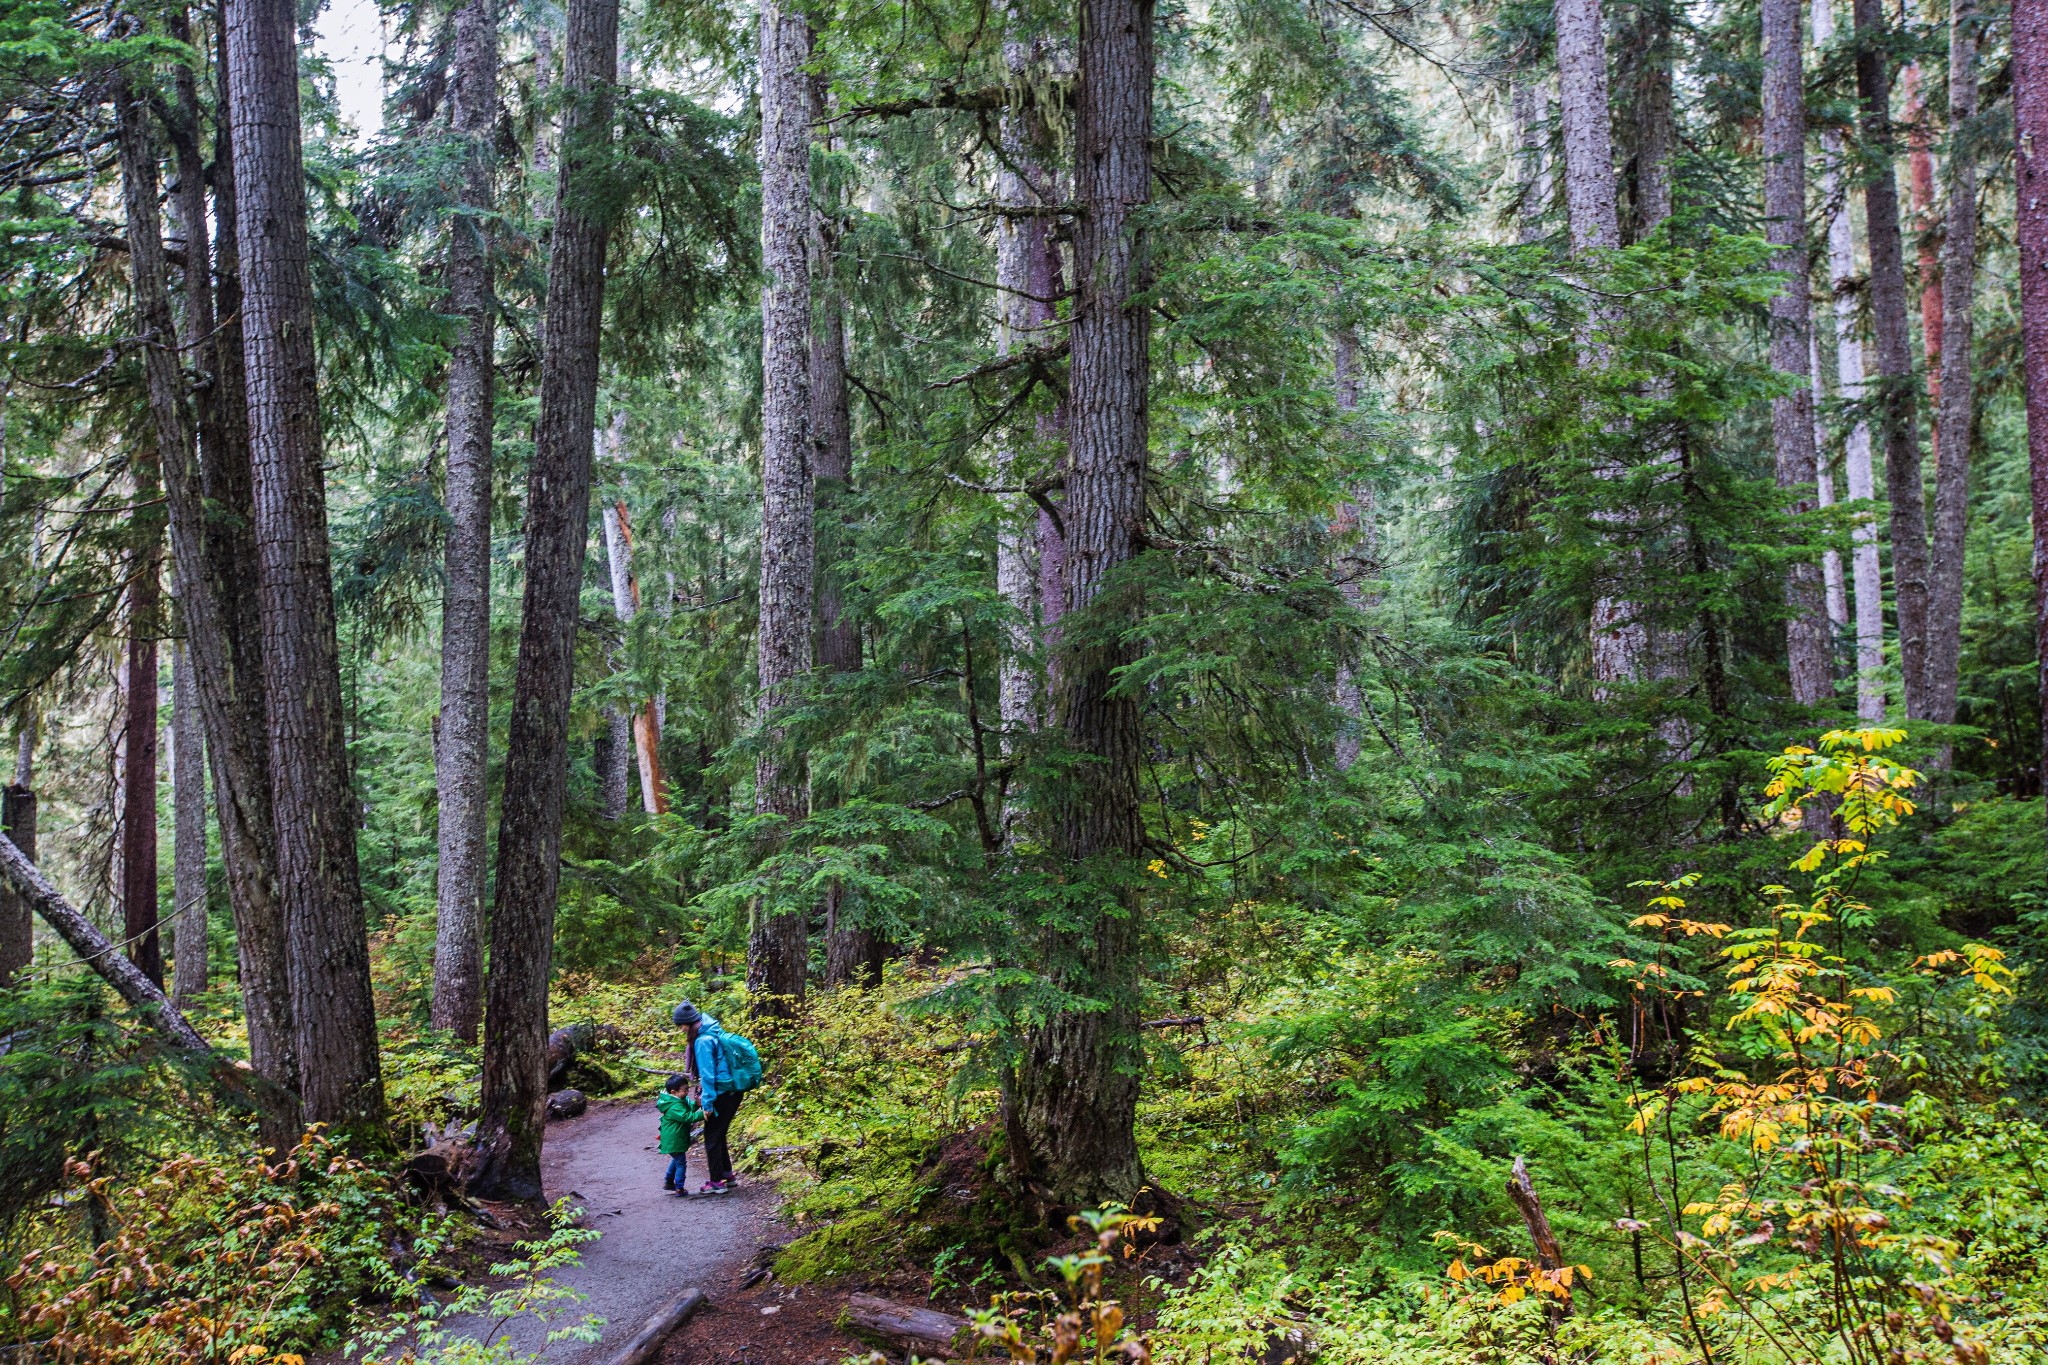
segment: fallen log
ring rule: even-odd
[[[857,1293],[851,1296],[843,1316],[844,1323],[855,1330],[920,1348],[920,1353],[928,1355],[956,1355],[963,1349],[970,1324],[964,1319],[931,1309],[902,1304],[872,1295]]]
[[[262,1116],[265,1136],[283,1147],[297,1130],[297,1098],[268,1079],[237,1065],[213,1049],[167,995],[65,898],[11,839],[0,833],[0,880],[8,884],[51,926],[84,963],[95,972],[177,1052],[199,1063],[222,1089],[246,1099]]]
[[[10,839],[0,834],[0,879],[4,879],[64,940],[82,960],[96,972],[170,1044],[181,1051],[208,1057],[215,1056],[211,1047],[163,992],[83,915],[67,901]]]
[[[599,1025],[586,1020],[556,1029],[550,1033],[547,1044],[548,1086],[551,1092],[568,1086],[568,1070],[577,1057],[593,1052],[600,1043],[619,1045],[624,1043],[624,1033],[614,1025]]]
[[[633,1339],[616,1354],[606,1361],[604,1365],[643,1365],[655,1359],[666,1340],[690,1318],[706,1301],[702,1290],[693,1288],[665,1306],[647,1320]]]

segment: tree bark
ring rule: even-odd
[[[175,929],[174,998],[181,1009],[189,1009],[209,985],[205,754],[201,710],[193,675],[192,652],[182,639],[174,645],[171,750],[173,801],[173,924]]]
[[[631,568],[632,539],[625,505],[622,499],[603,509],[602,522],[615,614],[622,627],[629,627],[638,614],[641,596]],[[668,796],[659,758],[660,729],[655,703],[650,697],[633,712],[632,739],[637,760],[643,810],[650,816],[665,813],[668,808]],[[621,412],[613,418],[614,441],[624,418]]]
[[[1761,11],[1764,60],[1763,86],[1764,196],[1767,240],[1776,248],[1771,263],[1785,281],[1770,303],[1770,360],[1774,369],[1799,381],[1792,390],[1771,402],[1777,484],[1792,495],[1791,513],[1798,518],[1812,509],[1804,490],[1817,479],[1810,368],[1811,319],[1805,239],[1805,121],[1800,0],[1763,0]],[[1792,700],[1803,706],[1818,706],[1832,696],[1831,638],[1819,565],[1803,557],[1787,565],[1783,587],[1788,670]]]
[[[226,0],[242,298],[242,319],[278,876],[285,911],[303,1114],[369,1146],[383,1143],[384,1102],[355,841],[356,817],[342,711],[315,369],[313,302],[301,142],[295,13],[289,0]]]
[[[1858,282],[1852,219],[1844,173],[1846,150],[1841,132],[1827,128],[1821,135],[1823,159],[1822,199],[1828,210],[1828,247],[1838,394],[1846,405],[1860,404],[1864,390],[1864,351],[1856,323]],[[1858,717],[1865,722],[1881,722],[1885,717],[1883,586],[1875,513],[1867,511],[1859,517],[1853,533],[1850,572],[1854,604]],[[1858,416],[1844,439],[1843,465],[1848,498],[1866,505],[1876,497],[1870,425]],[[1833,0],[1812,0],[1813,43],[1818,50],[1830,45],[1834,36]]]
[[[1889,31],[1881,0],[1854,0],[1859,123],[1867,155],[1874,160],[1863,183],[1869,262],[1869,298],[1877,357],[1880,418],[1890,516],[1894,590],[1905,706],[1909,718],[1925,718],[1924,676],[1928,637],[1928,546],[1911,352],[1896,177],[1894,130],[1889,110],[1891,94],[1886,43]]]
[[[1516,170],[1518,189],[1516,212],[1518,241],[1525,245],[1541,241],[1545,234],[1543,220],[1550,208],[1550,172],[1545,125],[1551,114],[1547,83],[1518,73],[1512,78],[1510,101],[1516,133]]]
[[[609,222],[592,211],[591,189],[608,156],[618,41],[619,0],[572,0],[568,10],[564,70],[566,105],[547,285],[547,338],[541,378],[540,411],[526,496],[526,580],[499,833],[484,1055],[483,1111],[478,1130],[477,1192],[530,1200],[541,1198],[540,1162],[546,1097],[547,1002],[568,767],[568,725],[586,548]]]
[[[448,369],[445,587],[441,631],[441,711],[436,759],[439,802],[437,916],[431,1023],[467,1043],[476,1041],[482,1011],[481,919],[486,886],[489,699],[491,507],[493,459],[495,313],[489,218],[493,202],[493,137],[497,106],[498,35],[493,0],[468,0],[456,13],[452,121],[464,158],[458,211],[451,219],[447,254],[448,312],[462,321]]]
[[[763,264],[769,279],[763,293],[762,523],[758,652],[761,722],[768,734],[756,772],[756,811],[794,823],[807,805],[803,772],[780,754],[776,718],[812,665],[815,500],[809,439],[811,307],[808,250],[812,229],[808,64],[813,40],[805,18],[776,0],[761,7],[759,38]],[[757,906],[748,944],[748,988],[773,1012],[792,1013],[804,994],[808,954],[805,912]]]
[[[1615,185],[1606,52],[1601,0],[1554,0],[1568,235],[1573,257],[1619,247],[1621,239]],[[1592,669],[1597,691],[1642,679],[1650,642],[1640,606],[1624,597],[1625,587],[1611,570],[1595,601],[1590,622]],[[1607,345],[1590,337],[1581,348],[1581,364],[1606,365]],[[1611,319],[1611,310],[1596,305],[1588,328],[1597,334]],[[1634,567],[1626,555],[1620,557],[1623,577]]]
[[[1633,144],[1629,156],[1631,208],[1628,240],[1640,241],[1673,214],[1672,157],[1677,139],[1673,87],[1673,14],[1668,0],[1646,0],[1638,5],[1628,62],[1632,88],[1628,93],[1632,116],[1627,123]]]
[[[135,518],[146,539],[132,552],[122,693],[124,701],[120,830],[120,891],[125,951],[138,968],[161,990],[165,979],[159,922],[157,789],[158,743],[158,639],[161,629],[161,529],[155,516],[144,513]],[[156,452],[138,449],[135,478],[137,503],[145,506],[159,500]]]
[[[1565,159],[1564,172],[1569,239],[1574,256],[1621,245],[1616,199],[1606,53],[1601,0],[1554,0],[1560,96],[1560,120]]]
[[[217,328],[205,268],[205,205],[201,193],[196,88],[180,77],[176,142],[181,186],[174,202],[187,255],[182,293],[199,363],[211,370],[213,383],[199,393],[199,447],[186,410],[158,216],[157,173],[145,107],[125,91],[120,106],[124,208],[135,303],[142,332],[153,340],[143,351],[147,399],[162,472],[180,604],[213,775],[253,1069],[285,1092],[296,1094],[299,1078],[286,927],[276,882],[260,629],[253,592],[238,590],[256,559],[240,355],[238,264],[231,161],[223,133],[214,165],[220,244],[220,298],[230,320]],[[275,1142],[297,1137],[297,1116],[286,1115],[265,1135]]]
[[[623,819],[630,804],[632,780],[631,768],[633,744],[632,723],[626,712],[613,708],[605,712],[604,725],[595,745],[595,762],[600,784],[601,813],[605,819],[612,821]]]
[[[25,722],[19,756],[12,781],[0,791],[0,835],[14,842],[29,861],[35,860],[37,843],[37,798],[32,786],[33,724]],[[34,908],[28,897],[8,883],[0,886],[0,986],[11,985],[19,973],[31,964],[34,953]]]
[[[1910,60],[1899,73],[1907,140],[1908,188],[1915,247],[1924,361],[1933,440],[1939,459],[1939,416],[1942,404],[1943,290],[1940,256],[1941,220],[1935,209],[1933,157],[1919,62]],[[1902,11],[1910,16],[1910,6],[1902,6]]]
[[[1070,369],[1070,469],[1065,503],[1067,640],[1054,688],[1054,718],[1069,750],[1080,759],[1046,802],[1049,844],[1089,911],[1081,929],[1045,924],[1039,930],[1041,969],[1057,988],[1094,1002],[1096,1009],[1062,1011],[1027,1031],[1006,1095],[1014,1163],[1058,1203],[1091,1206],[1111,1197],[1129,1202],[1144,1182],[1134,1131],[1140,1052],[1137,1031],[1139,909],[1127,878],[1144,838],[1139,802],[1142,737],[1139,704],[1117,686],[1117,671],[1134,657],[1117,624],[1129,607],[1102,597],[1116,571],[1136,554],[1145,514],[1149,380],[1149,306],[1136,300],[1148,278],[1147,242],[1140,215],[1150,198],[1154,11],[1149,0],[1082,0],[1075,124],[1075,300]],[[1074,614],[1086,612],[1088,629],[1073,630]]]
[[[2011,54],[2016,150],[2015,188],[2024,393],[2031,493],[2038,691],[2041,732],[2041,767],[2044,807],[2048,807],[2048,0],[2013,0]]]
[[[1980,18],[1975,0],[1953,0],[1950,6],[1948,210],[1942,257],[1942,326],[1935,505],[1929,584],[1929,637],[1924,687],[1927,718],[1939,724],[1953,724],[1957,714],[1971,449],[1974,430],[1973,309],[1976,266],[1978,177],[1971,125],[1977,113]]]
[[[1012,615],[998,676],[998,710],[1006,751],[1015,747],[1017,737],[1038,727],[1042,715],[1030,661],[1035,651],[1034,627],[1042,611],[1037,550],[1037,513],[1025,494],[1005,494],[997,541],[997,590]],[[1006,357],[1017,347],[1039,344],[1056,311],[1051,299],[1055,288],[1053,222],[1044,216],[1000,218],[997,222],[997,355]],[[1046,129],[1041,111],[1035,107],[1005,107],[999,129],[1005,157],[997,175],[996,196],[1006,207],[1031,208],[1050,201],[1050,178],[1043,161]],[[1004,59],[1011,82],[1022,85],[1034,64],[1033,44],[1013,36],[1004,43]],[[998,483],[1014,487],[1028,476],[1015,440],[1006,440],[996,453],[995,469]]]
[[[1837,490],[1822,414],[1826,400],[1822,362],[1818,347],[1819,328],[1815,325],[1809,328],[1809,369],[1815,460],[1817,506],[1825,512],[1838,505]],[[1831,547],[1823,551],[1821,563],[1830,638],[1848,628],[1850,620],[1847,586],[1843,561],[1839,551]]]
[[[1362,581],[1375,571],[1376,547],[1375,507],[1371,488],[1361,486],[1339,506],[1331,528],[1340,545],[1335,567],[1340,593],[1349,608],[1359,611],[1368,605]],[[1364,699],[1357,666],[1349,657],[1339,665],[1335,681],[1335,698],[1342,716],[1332,758],[1338,771],[1347,771],[1360,757],[1364,721]],[[1347,424],[1355,417],[1360,397],[1356,333],[1346,327],[1335,334],[1333,384],[1339,421]]]
[[[810,378],[815,509],[818,550],[816,597],[818,663],[835,674],[857,673],[863,665],[860,629],[844,607],[845,578],[851,558],[853,527],[851,502],[853,454],[847,366],[848,344],[844,295],[836,279],[836,260],[842,220],[837,196],[821,196],[821,208],[813,215],[812,278],[815,300],[810,356]],[[828,987],[879,983],[889,947],[880,932],[848,916],[844,888],[836,883],[826,891],[824,980]],[[810,79],[812,123],[822,127],[828,112],[825,79],[814,76]]]

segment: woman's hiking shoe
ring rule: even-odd
[[[700,1188],[699,1193],[705,1195],[726,1193],[729,1187],[727,1182],[721,1181],[706,1181]]]

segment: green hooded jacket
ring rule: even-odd
[[[686,1095],[669,1093],[665,1090],[657,1094],[656,1102],[660,1117],[659,1152],[663,1155],[674,1156],[686,1153],[690,1149],[690,1127],[703,1118],[703,1113]]]

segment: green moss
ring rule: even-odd
[[[779,1278],[789,1282],[806,1283],[835,1280],[861,1269],[893,1263],[903,1250],[903,1226],[901,1218],[883,1210],[857,1212],[792,1242],[778,1255],[774,1268]]]

